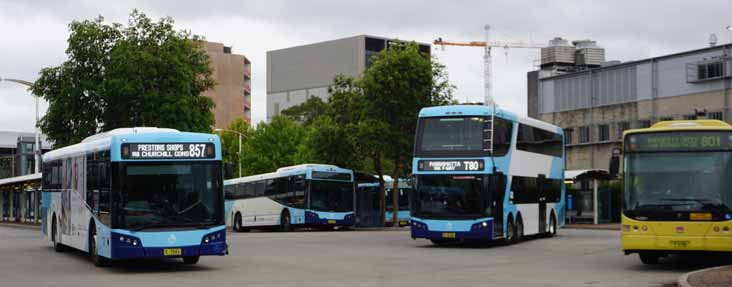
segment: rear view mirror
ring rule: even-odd
[[[226,163],[224,166],[224,177],[227,179],[233,178],[234,176],[234,172],[233,170],[234,168],[232,163]]]
[[[612,178],[616,178],[617,177],[619,173],[619,169],[621,150],[618,148],[614,148],[611,155],[609,165],[609,174]]]

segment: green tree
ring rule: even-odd
[[[239,135],[237,132],[242,134],[242,155],[243,153],[243,148],[246,141],[251,135],[254,132],[249,123],[240,118],[238,118],[230,123],[230,124],[226,129],[230,131],[219,131],[218,133],[221,139],[222,144],[223,156],[222,158],[224,162],[233,164],[234,172],[234,177],[239,177],[239,169],[240,165],[243,165],[243,157],[240,156],[239,149]]]
[[[271,172],[281,167],[297,164],[297,151],[305,136],[305,128],[289,118],[282,116],[275,116],[270,123],[260,123],[251,134],[244,145],[242,159],[244,164],[242,168],[244,175],[250,175]]]
[[[379,142],[383,155],[393,161],[391,175],[395,180],[393,189],[394,222],[397,222],[398,200],[398,178],[410,171],[412,150],[414,143],[414,136],[419,111],[425,107],[447,104],[451,102],[454,87],[448,81],[444,66],[419,51],[415,43],[393,45],[376,55],[372,60],[372,65],[365,72],[360,82],[360,86],[364,95],[362,114],[361,134],[370,141]],[[383,168],[378,167],[376,171],[381,178],[384,173]],[[374,160],[374,164],[380,164],[379,160]],[[383,191],[380,196],[383,204]]]
[[[318,97],[311,97],[303,103],[289,108],[282,111],[281,114],[304,125],[304,126],[308,126],[319,116],[323,115],[326,111],[327,105],[323,100]]]
[[[136,10],[131,13],[127,26],[116,23],[106,24],[101,16],[93,20],[74,21],[69,25],[70,33],[66,53],[69,59],[58,66],[43,69],[33,87],[33,93],[42,97],[49,102],[48,112],[41,120],[40,127],[58,147],[75,143],[90,135],[120,127],[139,126],[153,126],[173,128],[186,131],[210,132],[214,119],[211,109],[214,101],[200,94],[214,86],[208,57],[201,45],[201,38],[185,31],[175,31],[172,18],[163,18],[156,22]]]
[[[303,141],[298,148],[298,156],[296,161],[299,163],[314,163],[333,164],[343,168],[357,169],[360,165],[359,159],[356,154],[352,142],[348,128],[342,125],[338,125],[334,120],[328,117],[322,116],[316,118],[308,128]]]

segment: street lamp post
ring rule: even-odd
[[[35,174],[40,172],[40,156],[41,152],[40,148],[39,129],[38,125],[39,121],[39,97],[33,93],[35,100],[35,130],[34,159],[35,163],[34,170]],[[5,78],[0,77],[0,81],[13,82],[30,87],[34,86],[32,82],[22,80]]]
[[[232,130],[228,129],[224,129],[216,128],[215,131],[218,132],[229,132],[234,133],[238,135],[239,145],[238,150],[239,148],[238,155],[238,156],[239,177],[242,177],[242,165],[241,161],[242,145],[242,138],[243,134],[237,131]]]

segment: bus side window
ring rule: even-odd
[[[305,208],[306,196],[305,198],[307,188],[306,181],[303,176],[291,176],[290,179],[291,190],[292,194],[289,201],[293,207],[300,208]]]
[[[273,179],[269,179],[265,181],[263,181],[265,184],[265,190],[264,195],[267,196],[273,196],[277,194],[277,190],[275,185],[275,181]]]
[[[261,181],[257,181],[255,185],[255,196],[258,197],[263,196],[265,191],[266,185],[266,181],[262,180]]]

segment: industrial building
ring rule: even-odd
[[[40,204],[40,173],[35,173],[35,135],[31,133],[4,131],[0,131],[0,221],[21,222],[38,222],[37,211]],[[43,134],[40,138],[41,153],[51,150],[52,146]]]
[[[541,70],[528,72],[528,115],[564,128],[566,137],[567,170],[598,169],[607,170],[612,149],[620,147],[622,132],[627,129],[648,127],[658,121],[671,120],[694,119],[701,117],[729,121],[730,86],[732,45],[714,46],[646,59],[622,63],[618,61],[606,62],[604,58],[604,50],[591,41],[575,41],[573,45],[556,38],[549,47],[542,49]]]
[[[245,56],[232,53],[232,48],[221,43],[208,42],[204,42],[204,48],[210,59],[211,66],[213,70],[212,78],[216,81],[215,87],[203,93],[203,95],[212,99],[215,104],[213,111],[215,118],[215,128],[227,128],[232,121],[239,118],[243,119],[248,122],[251,122],[251,63]]]
[[[287,108],[303,103],[309,98],[315,96],[324,100],[328,99],[328,88],[331,84],[335,76],[341,74],[356,77],[362,74],[364,70],[370,66],[372,57],[377,54],[391,43],[399,40],[365,35],[360,35],[352,37],[277,50],[267,51],[267,121]],[[431,46],[427,44],[419,43],[419,50],[429,55]]]

